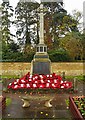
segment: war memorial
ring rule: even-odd
[[[49,59],[48,50],[47,46],[44,41],[44,19],[45,9],[43,3],[40,3],[40,5],[38,9],[38,14],[40,18],[39,22],[40,26],[39,42],[40,43],[36,45],[36,49],[35,54],[32,61],[31,62],[31,67],[30,72],[29,72],[20,78],[16,79],[13,79],[11,83],[9,80],[9,83],[3,86],[3,88],[6,87],[7,88],[3,90],[2,95],[0,98],[0,104],[2,115],[1,113],[2,120],[9,119],[18,119],[25,120],[23,119],[36,120],[60,120],[71,120],[75,119],[84,120],[85,118],[85,95],[84,97],[83,92],[85,89],[83,88],[83,84],[79,83],[75,77],[73,80],[68,81],[65,77],[65,73],[63,73],[63,76],[59,74],[53,73],[52,74],[51,64],[51,60]]]

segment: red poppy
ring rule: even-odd
[[[45,88],[45,84],[38,84],[38,87],[41,88]]]
[[[37,84],[33,83],[32,86],[32,88],[38,88]]]
[[[57,88],[68,89],[72,87],[72,82],[64,81],[63,81],[61,76],[60,75],[56,75],[55,73],[48,75],[40,75],[36,74],[34,75],[30,75],[28,72],[26,75],[21,78],[16,80],[10,84],[8,85],[8,89],[10,89],[11,88],[17,90],[15,89],[29,88],[52,88],[56,89]]]

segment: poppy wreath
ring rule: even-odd
[[[63,81],[61,76],[60,75],[56,75],[55,73],[48,75],[40,75],[36,74],[34,75],[30,75],[30,73],[27,73],[26,75],[19,79],[14,80],[13,82],[8,85],[8,89],[18,90],[19,89],[33,89],[42,88],[40,89],[48,88],[57,89],[58,88],[63,89],[67,89],[72,88],[72,82],[64,81]]]

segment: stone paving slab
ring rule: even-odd
[[[64,119],[62,118],[70,120],[72,119],[72,117],[69,112],[70,111],[66,109],[65,99],[69,96],[67,94],[63,95],[65,94],[57,95],[59,94],[54,94],[54,98],[52,102],[50,103],[54,106],[51,108],[46,108],[44,105],[44,101],[39,101],[41,102],[34,100],[30,101],[30,105],[31,103],[30,107],[26,108],[22,108],[23,101],[22,103],[20,96],[19,98],[19,94],[14,94],[10,93],[12,94],[8,93],[10,94],[6,96],[10,96],[12,100],[12,104],[11,104],[3,111],[2,118],[21,118],[19,119],[24,118],[26,118],[31,120],[32,119],[36,119],[38,120],[43,119],[47,120],[45,119]],[[20,95],[24,96],[21,94],[20,94]]]

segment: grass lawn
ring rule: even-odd
[[[75,78],[79,81],[85,81],[85,76],[83,75],[79,76],[66,76],[65,78],[68,80],[74,79]]]
[[[10,105],[12,101],[11,98],[7,97],[6,100],[6,106],[9,106]]]

